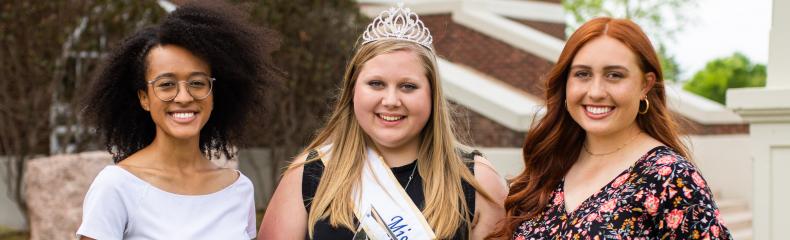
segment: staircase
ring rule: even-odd
[[[753,239],[752,224],[752,212],[745,200],[724,198],[722,199],[717,199],[716,202],[719,208],[721,217],[723,220],[725,225],[731,233],[734,239],[739,240],[749,240]]]

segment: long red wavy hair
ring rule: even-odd
[[[664,82],[661,67],[655,51],[649,39],[638,25],[629,20],[603,17],[590,20],[584,24],[570,36],[557,62],[546,76],[546,115],[534,124],[527,135],[523,148],[524,171],[512,180],[509,193],[505,202],[506,214],[505,221],[498,230],[489,237],[494,238],[512,237],[515,230],[522,222],[539,216],[549,202],[552,193],[578,157],[585,139],[585,131],[571,117],[564,107],[566,87],[566,83],[573,58],[582,47],[591,40],[604,36],[611,37],[620,41],[630,48],[640,60],[638,64],[644,73],[655,73],[657,83],[646,93],[650,105],[647,113],[638,115],[637,124],[644,132],[676,151],[689,160],[688,149],[680,140],[677,125],[666,105]],[[640,106],[641,110],[646,106]]]

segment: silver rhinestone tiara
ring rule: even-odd
[[[432,37],[429,30],[419,18],[419,16],[410,9],[403,7],[403,3],[398,3],[398,8],[391,7],[387,10],[380,13],[374,21],[368,25],[362,36],[363,40],[362,45],[384,39],[392,39],[403,40],[413,42],[432,50]]]

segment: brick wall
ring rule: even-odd
[[[521,132],[512,130],[498,123],[460,105],[450,102],[455,111],[457,133],[462,142],[477,147],[511,147],[518,148],[522,147],[524,140],[526,136],[526,132]]]
[[[749,129],[748,124],[713,124],[705,125],[694,121],[684,117],[679,114],[674,114],[674,117],[678,123],[681,129],[681,134],[704,135],[734,134],[749,134]]]
[[[564,41],[566,39],[565,30],[565,24],[561,24],[548,22],[525,20],[509,18],[511,20],[522,24],[540,31],[548,34],[556,38],[560,39]]]
[[[532,0],[530,1],[543,2],[554,3],[561,4],[561,0]]]
[[[453,22],[449,14],[446,15],[427,15],[421,17],[431,31],[434,37],[434,44],[439,55],[452,62],[468,66],[478,71],[498,79],[538,97],[544,96],[542,74],[548,71],[553,63],[530,53],[516,49],[510,45]]]
[[[421,17],[431,31],[434,37],[434,44],[439,55],[452,62],[467,66],[541,98],[544,94],[543,85],[541,75],[551,67],[553,63],[530,53],[515,49],[510,45],[453,22],[449,14],[445,15],[426,15]],[[521,147],[526,133],[512,130],[460,105],[455,105],[461,118],[459,124],[462,129],[471,129],[469,133],[469,144],[484,147]],[[469,117],[464,120],[464,116]]]

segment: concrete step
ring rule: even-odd
[[[741,229],[737,231],[731,231],[731,233],[733,237],[734,240],[752,240],[753,238],[753,230],[750,228],[744,228],[746,229]]]
[[[748,204],[746,201],[737,199],[718,199],[717,198],[716,203],[721,213],[729,213],[745,211],[750,211]]]
[[[753,240],[752,223],[752,213],[746,201],[740,199],[726,198],[721,198],[715,200],[725,225],[736,240]]]
[[[724,212],[720,214],[724,222],[726,227],[732,232],[747,229],[751,229],[752,225],[752,213],[749,211],[740,211],[736,212]]]
[[[729,230],[735,239],[752,239],[752,213],[747,201],[735,198],[722,198],[720,194],[715,194],[719,192],[713,189],[714,193],[715,201],[720,212],[721,217],[725,225]]]

